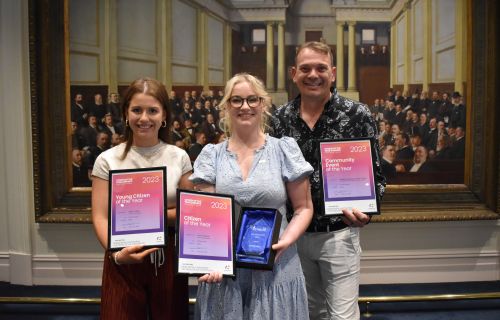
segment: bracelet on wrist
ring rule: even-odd
[[[114,263],[117,265],[121,265],[122,264],[118,261],[118,257],[121,251],[117,251],[113,256]]]

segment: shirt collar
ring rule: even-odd
[[[339,100],[339,98],[338,93],[336,88],[333,88],[330,90],[331,94],[329,100],[326,102],[324,106],[323,113],[326,111],[333,111],[338,104]],[[292,101],[292,105],[291,105],[294,116],[298,118],[300,117],[300,115],[301,95],[300,94],[296,96],[296,98]]]

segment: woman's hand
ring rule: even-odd
[[[222,281],[223,277],[221,272],[211,272],[213,273],[206,274],[198,278],[199,283],[200,282],[215,283],[219,283]]]
[[[144,258],[153,252],[157,251],[159,248],[151,248],[146,250],[142,250],[144,245],[136,245],[132,246],[126,247],[119,251],[113,254],[114,261],[118,264],[137,264],[142,262]]]
[[[283,253],[292,243],[292,242],[284,240],[285,239],[279,239],[278,243],[272,245],[272,249],[276,251],[275,261],[278,261],[279,258]]]

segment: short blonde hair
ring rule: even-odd
[[[330,47],[326,44],[322,42],[312,41],[311,42],[307,42],[301,45],[298,49],[295,58],[295,62],[297,62],[297,59],[300,53],[305,49],[309,49],[322,54],[327,55],[330,57],[330,61],[332,66],[334,66],[333,55],[333,53]]]
[[[268,109],[272,106],[271,98],[267,91],[266,91],[262,81],[256,77],[250,74],[246,73],[239,73],[234,75],[231,79],[227,81],[224,92],[224,95],[219,105],[223,110],[227,110],[230,105],[228,100],[231,98],[231,94],[234,88],[237,84],[245,82],[249,84],[258,96],[262,98],[263,109],[260,126],[261,130],[265,133],[267,126],[267,121],[269,116]],[[227,137],[231,137],[232,127],[230,118],[227,113],[225,119],[224,131]]]

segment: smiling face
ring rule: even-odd
[[[141,93],[136,93],[131,100],[127,112],[127,119],[133,134],[133,145],[144,147],[156,145],[158,142],[158,132],[162,125],[162,121],[166,121],[166,113],[160,102],[152,96]]]
[[[298,53],[296,60],[296,66],[292,70],[292,75],[294,83],[296,84],[303,98],[325,100],[329,98],[330,94],[330,88],[335,78],[335,67],[332,66],[331,57],[327,54],[316,51],[310,48],[304,48]]]
[[[260,101],[256,104],[252,104],[252,107],[249,106],[247,98],[252,97],[259,97],[248,81],[235,84],[231,93],[231,97],[227,103],[229,114],[233,128],[236,130],[243,128],[250,129],[258,129],[260,125],[263,109],[263,105]],[[231,104],[231,98],[238,97],[245,99],[242,104]]]

